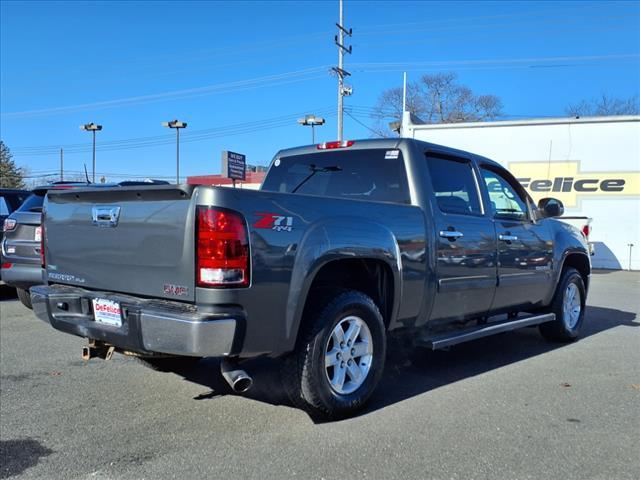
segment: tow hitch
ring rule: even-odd
[[[82,358],[84,361],[88,361],[92,358],[100,358],[106,360],[110,360],[115,352],[115,347],[106,344],[92,339],[89,339],[87,346],[82,347]]]

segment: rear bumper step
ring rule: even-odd
[[[555,314],[549,313],[545,314],[532,316],[488,324],[461,331],[422,337],[416,341],[418,345],[427,347],[435,350],[449,347],[458,344],[505,332],[549,322],[555,320]]]
[[[241,321],[241,312],[229,312],[218,314],[200,312],[191,305],[175,302],[157,301],[106,292],[91,291],[79,288],[54,285],[32,287],[30,291],[34,313],[38,317],[60,331],[95,340],[114,346],[118,349],[142,353],[160,353],[200,357],[229,355],[232,351],[238,325]],[[108,299],[120,303],[122,311],[122,325],[118,327],[96,323],[93,319],[92,298]]]

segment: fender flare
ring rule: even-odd
[[[285,350],[290,351],[295,347],[304,309],[311,286],[319,271],[330,262],[346,259],[364,259],[382,261],[390,268],[393,277],[394,297],[390,322],[397,318],[402,294],[402,266],[399,246],[395,237],[389,229],[378,223],[357,217],[341,216],[319,222],[307,231],[297,247],[287,300],[285,327]]]

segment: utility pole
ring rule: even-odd
[[[61,147],[60,152],[60,181],[64,181],[63,167],[64,165],[63,154],[63,150]]]
[[[343,141],[343,97],[348,96],[352,94],[352,88],[344,85],[344,79],[351,74],[344,69],[344,53],[352,54],[352,46],[346,47],[344,44],[344,35],[352,37],[352,28],[346,29],[343,24],[343,0],[339,0],[339,23],[335,23],[338,28],[338,35],[334,36],[334,41],[338,48],[338,66],[331,69],[336,72],[338,79],[338,140]]]

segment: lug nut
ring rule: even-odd
[[[345,345],[344,342],[340,342],[340,347],[343,348],[344,348]]]
[[[346,362],[342,361],[340,366],[342,367],[340,368],[344,368],[345,367],[345,363]]]
[[[336,356],[339,361],[342,357],[342,355],[339,351]]]
[[[353,362],[350,358],[347,363],[348,363],[349,366],[352,365]]]
[[[355,348],[352,348],[351,351],[351,355],[354,356],[355,356]]]

